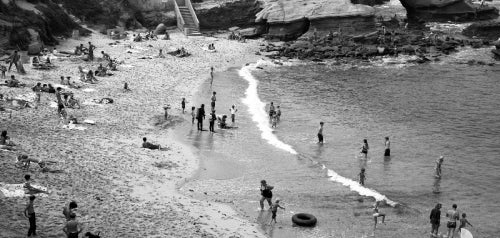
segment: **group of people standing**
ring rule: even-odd
[[[228,126],[226,121],[228,116],[224,114],[217,116],[216,114],[215,105],[217,100],[216,96],[216,92],[214,90],[211,97],[211,111],[209,115],[209,132],[215,132],[215,122],[218,121],[219,127],[222,129],[227,129],[232,128],[232,126]],[[203,131],[203,121],[206,119],[205,104],[201,104],[199,108],[193,107],[191,108],[192,124],[194,124],[196,118],[197,124],[197,128],[199,131]],[[236,114],[238,110],[234,104],[229,110],[231,117],[231,121],[233,125],[235,122]],[[185,112],[186,102],[184,97],[181,102],[181,106],[183,114]]]
[[[447,236],[449,238],[454,238],[456,231],[461,232],[461,229],[466,227],[469,224],[472,228],[472,224],[468,221],[466,217],[467,217],[466,213],[462,213],[461,216],[457,209],[458,208],[457,204],[453,204],[451,209],[446,212],[445,217],[449,219],[446,225],[448,229]],[[442,204],[437,203],[434,209],[432,209],[430,214],[431,232],[431,237],[438,237],[438,231],[440,226],[441,216],[441,212]],[[457,228],[457,222],[458,224],[458,231]]]

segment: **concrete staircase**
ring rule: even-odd
[[[179,5],[179,9],[182,17],[184,21],[184,29],[187,29],[187,35],[192,36],[202,35],[199,30],[199,27],[197,27],[190,12],[188,7],[180,6]]]

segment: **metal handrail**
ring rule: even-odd
[[[177,25],[180,30],[184,32],[184,27],[185,23],[182,17],[182,15],[180,11],[179,7],[177,3],[177,0],[174,0],[175,11],[177,16]]]
[[[186,5],[188,8],[190,12],[196,27],[199,29],[199,21],[197,17],[191,2],[191,0],[185,0]]]

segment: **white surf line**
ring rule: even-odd
[[[243,78],[249,83],[249,85],[245,93],[246,97],[242,99],[243,103],[247,105],[249,113],[252,115],[252,120],[257,123],[258,128],[261,132],[261,137],[265,140],[270,144],[278,148],[288,152],[294,155],[298,153],[293,149],[293,147],[279,140],[273,133],[273,131],[269,124],[268,116],[265,110],[266,104],[260,100],[257,88],[258,84],[258,80],[255,79],[251,73],[251,71],[256,69],[256,67],[263,64],[267,64],[272,65],[272,63],[260,60],[256,63],[247,65],[241,68],[238,73]]]

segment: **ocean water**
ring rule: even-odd
[[[307,63],[297,61],[280,65],[265,61],[216,73],[213,85],[206,83],[200,87],[196,100],[187,104],[198,107],[203,102],[208,112],[212,90],[217,92],[216,113],[229,115],[229,108],[234,104],[238,109],[234,129],[216,129],[216,133],[200,132],[189,122],[178,126],[175,131],[179,137],[194,147],[201,161],[200,172],[180,189],[184,192],[198,198],[230,204],[250,221],[256,222],[269,237],[281,238],[298,237],[395,237],[430,237],[429,213],[436,203],[443,203],[443,214],[456,202],[460,212],[465,212],[474,227],[470,229],[474,237],[499,238],[500,190],[500,160],[500,66],[468,65],[469,59],[493,62],[490,49],[474,49],[466,48],[434,63],[419,65],[400,64],[406,60],[404,56],[343,65]],[[280,198],[285,209],[278,212],[277,224],[269,225],[271,213],[259,209],[259,183],[263,178],[274,187],[274,199]],[[313,214],[319,219],[316,228],[294,227],[290,218],[299,211]],[[271,101],[281,106],[282,116],[277,128],[271,129],[266,111]],[[387,214],[386,223],[377,225],[377,230],[373,230],[373,204],[375,200],[385,201],[380,211]],[[435,179],[435,160],[445,155],[442,179]],[[363,138],[367,139],[370,146],[368,160],[359,159],[359,153]],[[325,144],[316,144],[316,135],[320,121],[324,122]],[[391,157],[383,157],[385,136],[391,139]],[[362,167],[366,168],[365,188],[358,184],[358,175]],[[401,7],[392,0],[386,11],[400,13]],[[437,29],[462,28],[452,24],[434,24]],[[440,233],[446,233],[446,219],[442,217]],[[208,119],[203,127],[208,131]]]
[[[250,220],[257,222],[270,237],[367,237],[373,234],[372,206],[375,200],[383,200],[387,203],[380,209],[388,215],[386,225],[379,224],[374,234],[378,237],[423,237],[429,234],[428,214],[437,202],[442,203],[444,212],[454,203],[458,204],[460,211],[468,214],[469,219],[477,228],[470,229],[477,237],[497,237],[500,231],[496,217],[500,212],[499,160],[500,150],[500,66],[470,66],[463,63],[463,59],[487,57],[487,51],[465,51],[439,63],[419,65],[390,65],[370,64],[354,66],[339,66],[297,63],[292,65],[278,66],[266,61],[216,74],[214,85],[203,84],[198,96],[199,100],[190,104],[198,106],[201,102],[209,105],[211,91],[217,91],[216,114],[229,114],[230,105],[235,104],[238,109],[235,129],[217,129],[217,133],[199,132],[189,122],[176,129],[180,136],[197,149],[201,160],[201,169],[197,176],[182,188],[186,191],[191,189],[194,196],[230,203]],[[264,178],[274,187],[274,198],[280,198],[287,209],[278,214],[278,224],[269,227],[270,215],[268,211],[259,211],[259,181]],[[296,212],[308,212],[318,217],[319,222],[316,228],[308,229],[292,226],[291,217]],[[270,127],[266,110],[270,101],[282,107],[282,118],[275,130]],[[445,156],[442,179],[434,178],[435,160],[441,155]],[[359,149],[364,138],[370,143],[369,159],[359,159]],[[316,135],[320,120],[324,122],[325,144],[318,145]],[[392,154],[391,158],[383,157],[385,135],[390,137]],[[360,167],[366,168],[366,187],[357,184]]]

